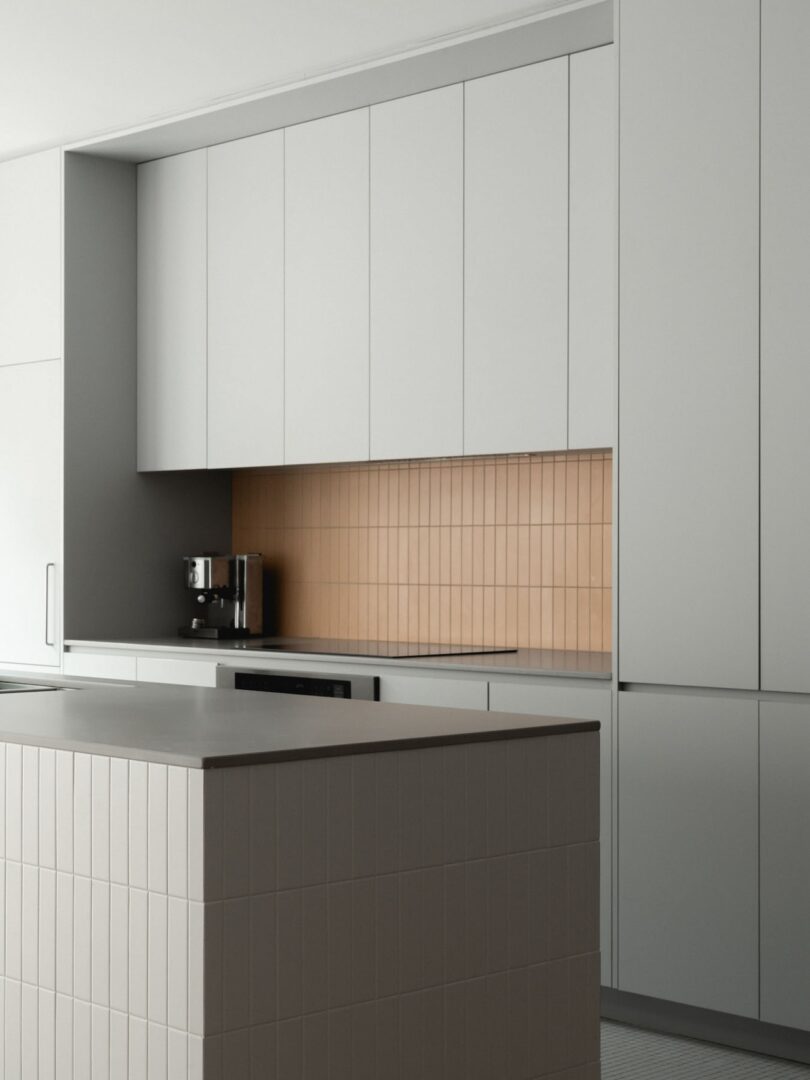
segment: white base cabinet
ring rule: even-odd
[[[62,461],[62,367],[60,359],[30,363],[0,366],[0,504],[3,520],[0,535],[0,665],[58,666],[61,662],[60,612]]]
[[[617,989],[750,1018],[758,1017],[758,917],[758,705],[756,700],[627,691],[618,695],[618,978]]]

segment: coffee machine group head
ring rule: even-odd
[[[261,635],[263,626],[262,593],[263,589],[262,558],[260,554],[184,556],[185,585],[194,596],[194,612],[188,625],[180,628],[180,635],[186,637],[213,638],[236,638]]]

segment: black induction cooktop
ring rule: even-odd
[[[265,651],[269,650],[287,653],[303,653],[317,655],[332,655],[366,657],[386,659],[410,659],[517,652],[515,648],[497,647],[458,646],[438,643],[423,643],[384,641],[313,638],[300,639],[289,638],[244,639],[243,648]]]

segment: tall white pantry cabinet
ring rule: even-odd
[[[810,859],[800,838],[810,818],[805,766],[810,758],[810,698],[780,696],[810,694],[807,658],[810,624],[808,436],[810,221],[805,181],[810,160],[809,7],[800,0],[619,0],[620,84],[619,644],[618,745],[618,990],[810,1031],[810,937],[806,915],[810,897]]]
[[[615,56],[611,45],[139,165],[139,468],[144,471],[237,467],[612,447],[616,324]]]
[[[51,668],[61,663],[59,576],[61,571],[62,411],[62,255],[61,152],[50,151],[0,164],[0,510],[4,524],[0,531],[0,664]]]

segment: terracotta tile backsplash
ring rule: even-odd
[[[609,651],[611,647],[611,567],[612,462],[610,453],[566,453],[235,471],[233,491],[233,542],[235,551],[261,551],[279,586],[278,632],[285,635]]]

